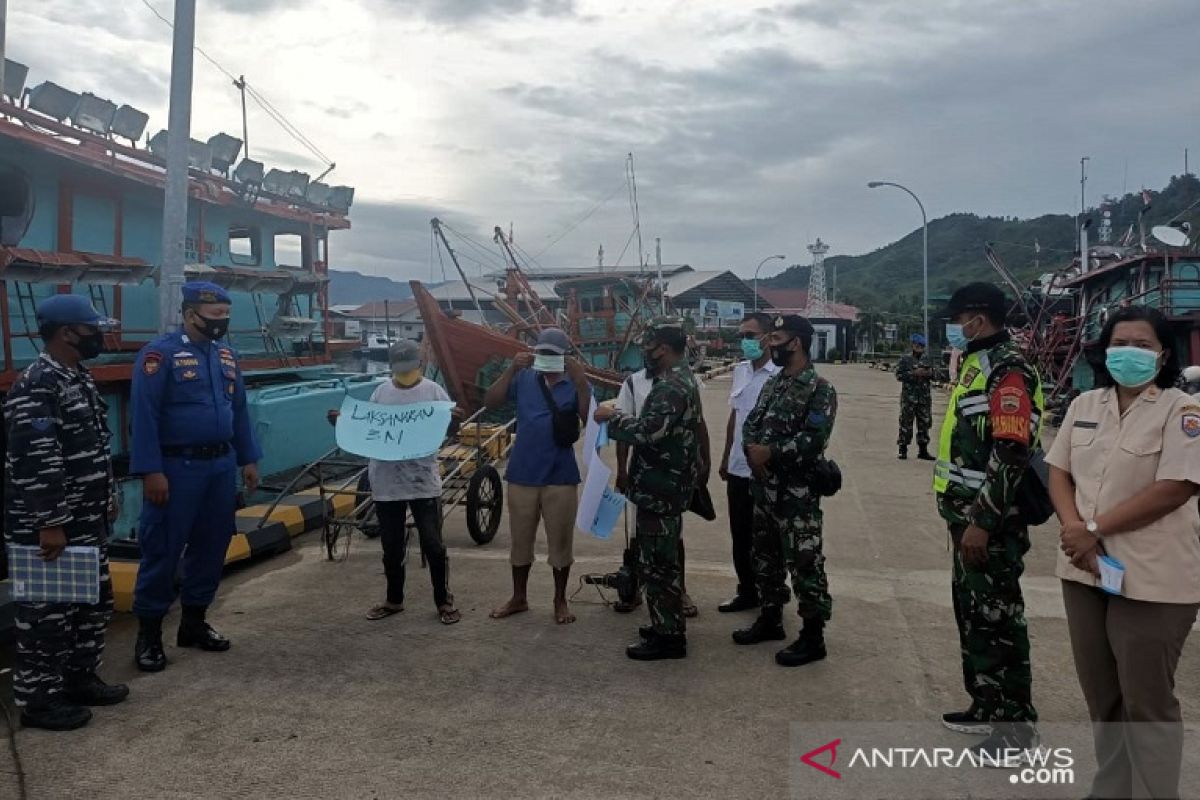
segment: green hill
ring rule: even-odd
[[[929,280],[931,297],[948,294],[954,287],[973,280],[998,280],[998,276],[985,259],[984,246],[990,242],[1005,265],[1024,281],[1068,265],[1076,248],[1074,215],[1062,214],[1025,219],[979,216],[967,213],[956,213],[929,222]],[[834,256],[826,259],[828,281],[837,270],[837,300],[868,310],[919,314],[922,278],[922,235],[920,228],[897,241],[862,256]],[[1176,219],[1189,221],[1200,230],[1200,180],[1191,175],[1175,176],[1162,192],[1150,192],[1151,205],[1145,229]],[[1141,194],[1130,193],[1121,198],[1108,198],[1103,208],[1111,212],[1113,241],[1119,241],[1133,224],[1135,242],[1137,214],[1144,204]],[[796,265],[764,283],[771,287],[808,287],[809,267]],[[1087,215],[1093,219],[1089,242],[1097,244],[1101,209],[1090,209]]]

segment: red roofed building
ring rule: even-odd
[[[854,306],[828,302],[826,312],[819,316],[808,315],[808,292],[803,289],[775,288],[760,288],[757,293],[767,308],[759,308],[773,314],[800,314],[806,316],[816,329],[813,346],[813,358],[823,361],[829,351],[836,348],[843,359],[854,349],[853,328],[859,317],[859,310]]]

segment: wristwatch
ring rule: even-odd
[[[1104,538],[1100,535],[1098,523],[1093,519],[1086,521],[1085,528],[1089,533],[1098,539]]]

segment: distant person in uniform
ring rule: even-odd
[[[549,562],[554,578],[554,613],[557,624],[570,624],[576,620],[565,595],[573,559],[573,541],[580,474],[573,447],[591,404],[591,390],[582,363],[566,354],[572,345],[565,332],[557,328],[542,329],[532,352],[518,353],[503,374],[488,389],[483,402],[487,408],[496,409],[512,402],[516,407],[516,436],[505,476],[508,483],[507,508],[511,538],[510,560],[513,586],[512,598],[491,612],[493,620],[528,611],[527,583],[535,556],[534,548],[538,526],[544,523]],[[566,426],[574,415],[574,440],[560,444],[555,432],[557,415]]]
[[[1184,368],[1182,372],[1182,379],[1184,383],[1183,391],[1199,399],[1200,399],[1200,366],[1195,365]]]
[[[628,375],[621,385],[614,407],[623,414],[634,417],[640,416],[646,400],[652,390],[655,379],[645,368]],[[627,441],[616,441],[617,474],[614,486],[618,492],[627,493],[629,486],[629,464],[633,446]],[[685,547],[681,536],[679,544],[679,558],[683,591],[683,612],[686,619],[698,616],[698,608],[687,592],[686,577]],[[710,443],[708,430],[701,410],[700,433],[701,482],[706,482],[710,472]],[[626,604],[619,601],[613,605],[614,610],[624,613],[632,611],[640,604],[641,586],[639,586],[638,603]]]
[[[176,645],[216,652],[228,650],[231,643],[209,625],[205,615],[217,592],[227,549],[234,532],[239,467],[246,492],[254,492],[259,482],[257,463],[262,455],[252,431],[243,379],[234,350],[224,340],[230,324],[231,298],[222,287],[206,282],[189,282],[182,289],[183,326],[176,331],[162,335],[140,350],[133,373],[131,473],[143,477],[143,502],[138,537],[141,553],[133,606],[140,625],[135,650],[135,662],[142,671],[158,672],[168,664],[162,645],[161,624],[176,596],[175,579],[182,560],[181,618]]]
[[[639,341],[648,374],[653,376],[653,386],[639,416],[626,415],[610,405],[601,405],[593,415],[597,423],[607,422],[610,438],[634,445],[628,498],[636,507],[636,535],[640,576],[644,585],[651,624],[639,630],[641,640],[625,649],[628,657],[635,660],[673,659],[686,657],[686,625],[683,604],[682,568],[679,559],[683,512],[688,508],[703,468],[699,435],[701,412],[698,387],[686,359],[687,339],[680,318],[662,317],[650,321]]]
[[[926,356],[926,338],[921,334],[914,334],[911,338],[912,351],[900,359],[896,369],[896,378],[902,385],[898,446],[898,459],[907,459],[909,444],[913,441],[915,424],[915,438],[919,449],[918,460],[935,460],[928,449],[930,439],[929,430],[932,424],[931,382],[933,375],[932,367]]]
[[[757,608],[760,603],[753,551],[755,532],[754,500],[751,486],[753,475],[745,454],[743,440],[743,425],[756,405],[764,385],[782,369],[773,362],[766,340],[773,326],[773,320],[767,313],[755,312],[746,316],[739,328],[740,350],[745,359],[734,367],[729,401],[730,409],[719,476],[727,483],[728,514],[734,567],[738,578],[738,585],[735,597],[719,605],[718,611],[728,613]]]
[[[950,321],[945,328],[949,345],[964,352],[940,436],[934,483],[939,514],[946,522],[953,542],[952,597],[961,650],[964,687],[972,702],[967,709],[943,714],[943,725],[959,732],[990,736],[974,748],[981,757],[998,758],[1008,751],[1022,751],[1037,743],[1037,714],[1032,702],[1029,635],[1020,580],[1030,543],[1028,529],[1017,505],[1018,487],[1033,453],[1038,447],[1045,406],[1039,377],[1005,327],[1008,304],[1002,289],[979,281],[955,290],[942,316]]]
[[[781,370],[767,381],[745,423],[743,433],[747,461],[754,477],[752,482],[754,525],[753,554],[761,604],[760,615],[750,627],[736,630],[732,637],[739,646],[787,638],[781,611],[791,598],[786,582],[789,572],[802,626],[797,640],[775,654],[776,664],[793,668],[827,658],[824,630],[832,612],[823,548],[823,520],[819,496],[810,486],[810,475],[829,444],[837,412],[837,393],[830,382],[819,376],[810,358],[815,328],[803,315],[777,316],[768,338],[772,360]]]
[[[36,309],[38,329],[45,346],[40,356],[21,374],[3,401],[7,443],[5,478],[5,533],[9,544],[41,547],[40,558],[52,563],[69,546],[98,547],[100,552],[99,602],[95,605],[59,602],[16,602],[13,693],[23,726],[58,731],[80,728],[93,717],[87,706],[113,705],[127,698],[127,686],[106,684],[97,674],[114,604],[106,550],[110,530],[118,510],[107,423],[107,407],[83,361],[97,357],[103,351],[106,321],[83,295],[59,294],[43,300]]]
[[[1098,341],[1105,354],[1104,364],[1095,366],[1097,389],[1081,394],[1071,405],[1049,455],[1051,496],[1061,525],[1058,569],[1077,676],[1091,717],[1097,769],[1089,796],[1100,798],[1178,798],[1185,732],[1180,704],[1175,694],[1175,672],[1200,608],[1200,523],[1194,498],[1200,489],[1200,401],[1173,387],[1179,368],[1170,322],[1155,307],[1129,306],[1110,315]],[[1124,570],[1115,594],[1100,588],[1100,557],[1114,558]]]

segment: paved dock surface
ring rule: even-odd
[[[541,543],[531,582],[531,612],[499,622],[487,613],[509,596],[508,530],[482,548],[471,543],[461,513],[450,516],[445,533],[451,560],[451,584],[465,619],[450,628],[437,623],[428,581],[413,544],[406,612],[382,621],[366,621],[363,613],[384,596],[378,542],[355,537],[345,563],[328,563],[315,533],[300,537],[293,552],[238,569],[227,577],[210,619],[235,642],[228,654],[205,654],[168,645],[169,669],[158,675],[138,674],[130,663],[135,621],[122,614],[111,628],[105,678],[130,683],[133,696],[124,706],[98,710],[91,726],[65,735],[22,730],[16,737],[30,798],[405,798],[820,797],[834,791],[836,780],[797,764],[796,754],[821,744],[805,734],[877,722],[957,748],[973,740],[940,730],[939,714],[965,706],[950,597],[947,534],[934,510],[928,463],[894,457],[899,388],[892,375],[853,365],[821,368],[838,388],[841,403],[831,451],[846,473],[844,490],[825,505],[828,566],[835,606],[825,662],[789,671],[773,664],[774,643],[742,649],[729,641],[732,628],[750,623],[754,614],[718,615],[716,605],[734,592],[722,483],[714,472],[711,485],[720,515],[714,523],[686,516],[687,587],[702,611],[689,625],[689,658],[650,664],[629,662],[622,652],[646,614],[619,615],[599,604],[595,588],[585,586],[574,606],[578,623],[557,627],[551,616],[552,583]],[[1024,581],[1033,644],[1035,701],[1046,727],[1076,748],[1077,784],[1042,796],[1083,797],[1090,768],[1085,709],[1076,681],[1057,580],[1052,576],[1057,531],[1049,526],[1036,531]],[[1200,635],[1192,637],[1177,675],[1188,731],[1185,795],[1200,797]],[[999,770],[957,775],[925,796],[1023,797]],[[608,542],[577,536],[575,574],[612,571],[620,563],[620,535]],[[709,428],[723,436],[729,378],[711,380],[704,393]],[[0,798],[18,798],[14,760],[0,742]],[[785,619],[794,636],[794,612]]]

